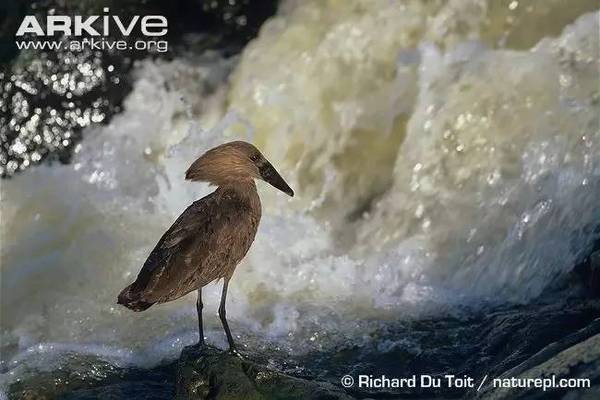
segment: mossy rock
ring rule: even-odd
[[[349,400],[353,398],[329,383],[300,379],[277,372],[256,364],[239,356],[207,346],[201,347],[187,347],[183,351],[177,367],[176,383],[177,399],[246,400],[280,399],[284,400]]]

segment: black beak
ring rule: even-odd
[[[292,197],[294,196],[294,192],[275,169],[269,162],[265,162],[259,169],[260,174],[263,180],[270,184],[274,187],[278,189]]]

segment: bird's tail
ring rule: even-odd
[[[134,290],[134,284],[131,284],[124,289],[118,296],[117,304],[120,304],[134,311],[138,312],[146,310],[154,304],[153,302],[147,302],[141,299],[139,291]]]

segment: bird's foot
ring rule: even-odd
[[[204,340],[201,340],[196,343],[192,344],[188,346],[185,346],[183,350],[186,351],[200,351],[208,348],[208,346]]]
[[[242,354],[234,347],[230,347],[228,351],[230,354],[235,356],[239,358],[243,358]]]

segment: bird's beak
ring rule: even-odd
[[[259,169],[260,174],[263,180],[270,184],[274,187],[278,189],[292,197],[294,196],[294,192],[270,163],[266,161]]]

